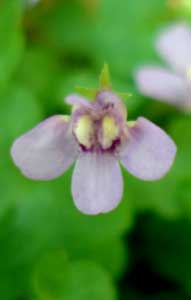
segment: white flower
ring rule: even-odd
[[[156,41],[156,49],[162,57],[169,65],[169,70],[163,67],[149,66],[141,67],[136,73],[135,77],[139,90],[145,95],[154,99],[154,98],[173,105],[187,112],[191,112],[191,28],[188,24],[183,23],[172,25],[167,29],[160,33]]]

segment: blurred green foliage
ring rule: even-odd
[[[176,9],[164,0],[120,0],[43,0],[35,5],[27,5],[31,1],[19,0],[0,0],[0,169],[0,297],[4,300],[89,300],[105,300],[126,299],[134,300],[143,299],[161,300],[170,299],[187,300],[189,296],[191,262],[190,257],[191,250],[190,235],[191,191],[190,144],[191,118],[162,103],[156,103],[139,95],[133,80],[133,73],[137,66],[148,61],[160,63],[153,45],[156,32],[171,22],[184,19],[191,20],[190,13],[183,9]],[[69,113],[71,108],[62,101],[67,94],[75,91],[75,86],[96,87],[99,71],[104,62],[108,63],[111,69],[113,86],[117,91],[134,93],[126,102],[129,112],[129,118],[133,119],[140,115],[144,115],[160,125],[173,137],[178,147],[177,159],[170,173],[161,181],[154,183],[141,182],[123,171],[125,187],[122,203],[116,210],[106,215],[91,217],[83,215],[75,209],[71,196],[70,185],[72,169],[60,178],[50,182],[33,182],[23,177],[13,164],[10,157],[10,147],[14,139],[31,128],[46,117],[58,113]],[[132,271],[139,257],[148,263],[154,273],[171,282],[173,287],[148,292],[131,286]],[[137,243],[135,231],[141,239],[141,245]]]

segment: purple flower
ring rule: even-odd
[[[33,129],[16,140],[13,145],[11,151],[12,157],[15,163],[26,177],[38,180],[47,180],[55,178],[62,174],[76,161],[72,179],[72,192],[75,204],[80,211],[87,214],[92,214],[105,213],[115,208],[119,203],[122,197],[123,187],[123,181],[119,161],[133,175],[144,180],[156,180],[164,176],[171,166],[175,157],[176,147],[174,143],[165,132],[148,120],[143,117],[138,118],[135,122],[126,122],[127,112],[123,102],[117,95],[109,91],[102,91],[97,93],[95,101],[90,102],[83,97],[75,94],[71,95],[66,98],[66,102],[72,105],[72,112],[71,117],[67,117],[60,115],[51,117],[46,120]]]
[[[159,53],[169,65],[170,69],[168,70],[164,68],[155,66],[149,66],[141,67],[137,72],[135,77],[140,91],[145,95],[174,105],[187,112],[191,112],[191,29],[189,25],[183,23],[172,25],[160,34],[156,42],[156,47]]]

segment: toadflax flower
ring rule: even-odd
[[[156,42],[156,47],[159,53],[169,65],[170,69],[154,66],[149,66],[141,67],[137,72],[135,76],[139,90],[145,95],[174,105],[187,112],[191,112],[191,27],[187,24],[183,23],[172,25],[160,34]]]
[[[47,180],[55,178],[62,174],[76,161],[72,178],[72,193],[75,204],[80,211],[86,214],[92,214],[105,213],[115,208],[119,203],[122,197],[123,187],[123,181],[119,162],[133,175],[144,180],[156,180],[165,175],[172,165],[176,151],[176,146],[169,136],[159,127],[143,117],[139,117],[136,121],[126,123],[127,113],[125,105],[118,95],[112,92],[108,87],[108,85],[102,84],[102,88],[96,92],[94,101],[90,102],[84,97],[77,94],[72,94],[66,97],[66,103],[72,105],[72,112],[71,117],[57,115],[49,118],[27,133],[17,139],[14,143],[11,150],[12,157],[15,163],[26,177],[38,180]],[[104,79],[107,73],[105,68],[101,78]]]

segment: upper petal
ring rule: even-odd
[[[107,104],[111,103],[114,104],[118,104],[122,102],[120,98],[115,94],[113,92],[104,90],[105,91],[102,91],[97,94],[96,101],[101,104]]]
[[[65,99],[65,102],[71,105],[76,106],[80,106],[91,107],[92,105],[93,104],[84,97],[77,94],[70,94],[72,95],[68,95]]]
[[[172,67],[177,69],[179,71],[185,73],[189,66],[191,66],[191,28],[188,24],[184,23],[179,23],[181,24],[176,24],[171,26],[167,29],[162,32],[159,36],[156,43],[156,46],[159,52],[164,58],[166,61],[170,63]]]
[[[134,126],[128,128],[129,132],[127,143],[122,148],[120,154],[120,158],[122,163],[127,169],[130,173],[139,178],[145,180],[155,180],[159,179],[167,173],[171,166],[174,160],[176,152],[176,146],[172,140],[164,131],[154,124],[148,120],[140,116]]]
[[[112,105],[111,104],[117,109],[118,109],[125,119],[126,119],[127,115],[127,110],[124,103],[117,94],[114,93],[110,91],[102,91],[98,93],[96,97],[96,103],[102,108],[103,108],[108,105]]]
[[[15,141],[12,147],[11,152],[12,157],[15,163],[21,170],[24,175],[30,178],[35,179],[41,179],[46,180],[54,178],[60,175],[72,164],[78,153],[77,145],[71,133],[70,126],[69,122],[64,119],[64,116],[55,116],[49,118],[41,123],[33,129],[27,133],[23,135]]]
[[[162,68],[149,66],[151,67],[143,67],[138,70],[135,77],[139,90],[145,95],[149,97],[155,98],[174,105],[179,106],[183,105],[186,97],[186,83],[183,78],[168,71]]]
[[[75,167],[72,180],[72,191],[74,200],[76,205],[79,210],[86,214],[95,214],[108,212],[116,207],[120,201],[122,196],[123,184],[121,172],[119,164],[113,156],[109,154],[83,153],[78,160]]]

